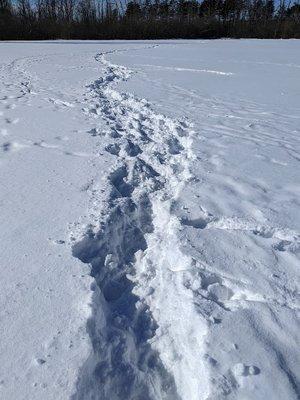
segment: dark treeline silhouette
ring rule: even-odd
[[[146,0],[125,2],[124,0],[37,0],[33,2],[29,0],[0,0],[0,40],[23,39],[147,39],[170,38],[218,38],[222,37],[283,38],[300,38],[300,3],[282,1],[278,3],[270,0]]]

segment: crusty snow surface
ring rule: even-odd
[[[300,150],[300,41],[221,40],[217,41],[99,42],[0,42],[0,241],[1,245],[0,328],[0,398],[6,400],[222,400],[291,400],[299,398],[299,358]]]

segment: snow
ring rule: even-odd
[[[299,271],[300,231],[299,195],[300,47],[298,40],[199,40],[195,41],[113,42],[0,42],[0,118],[1,292],[0,394],[2,399],[141,399],[217,400],[222,399],[297,399],[299,395]]]

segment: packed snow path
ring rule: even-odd
[[[299,395],[298,273],[300,240],[299,231],[299,79],[298,41],[202,41],[176,42],[98,42],[11,44],[2,44],[4,61],[1,65],[1,135],[3,186],[1,196],[4,233],[2,237],[5,274],[1,296],[3,300],[1,388],[5,399],[183,399],[297,399]]]
[[[102,54],[96,57],[105,67],[103,77],[91,85],[92,105],[84,111],[93,115],[102,115],[108,126],[107,134],[113,139],[104,149],[117,157],[117,162],[107,176],[109,186],[107,204],[103,216],[100,220],[100,229],[91,229],[83,240],[74,246],[73,255],[92,265],[92,273],[100,290],[95,290],[93,315],[90,330],[94,348],[92,367],[87,367],[88,372],[93,371],[92,376],[83,377],[83,382],[79,384],[78,398],[98,396],[112,399],[153,398],[175,398],[185,396],[198,400],[200,393],[208,393],[203,362],[203,339],[206,327],[194,311],[193,298],[183,282],[183,272],[191,261],[181,253],[176,235],[179,223],[171,215],[170,210],[184,182],[190,178],[189,164],[192,160],[191,145],[192,130],[187,122],[180,122],[154,112],[146,101],[127,94],[121,94],[112,88],[118,81],[128,79],[130,71],[123,67],[110,64]],[[161,313],[151,307],[153,302],[166,311]],[[97,206],[97,191],[92,195]],[[197,377],[200,372],[201,382]]]

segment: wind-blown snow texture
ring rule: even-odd
[[[299,199],[300,45],[298,41],[221,40],[216,41],[102,42],[59,42],[1,43],[0,147],[2,276],[1,283],[1,335],[0,392],[3,399],[142,400],[299,399],[299,271],[300,233]]]

